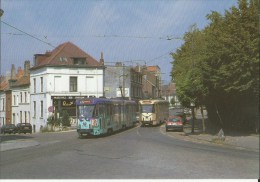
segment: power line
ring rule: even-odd
[[[26,32],[11,25],[1,20],[1,22],[10,27],[23,33],[37,40],[50,46],[54,48],[56,47],[54,46],[50,43],[40,39],[35,36],[30,34]]]
[[[172,51],[168,51],[168,52],[163,54],[159,56],[149,60],[149,62],[151,62],[161,58],[165,56],[166,55],[168,55],[173,51],[175,50],[170,50]]]

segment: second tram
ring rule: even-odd
[[[155,100],[140,100],[139,102],[139,106],[140,112],[139,110],[140,115],[139,118],[139,122],[143,125],[141,126],[148,125],[158,125],[162,123],[168,118],[169,114],[169,102],[165,100],[159,100],[153,99]]]

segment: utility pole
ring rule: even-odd
[[[193,102],[191,103],[192,111],[192,128],[191,133],[194,133],[195,117],[195,113],[194,110],[195,106],[195,102]],[[194,36],[193,38],[194,34],[194,31],[192,31],[194,27],[194,25],[191,30],[192,34],[191,41],[192,50],[193,58],[194,56]],[[193,77],[194,70],[194,66],[195,66],[194,62],[194,58],[192,60],[192,75]]]
[[[1,39],[2,35],[1,37],[1,18],[4,13],[4,12],[1,8],[1,0],[0,1],[0,73],[1,73],[1,68],[2,70],[1,66],[2,68],[1,64],[2,66],[1,52],[1,41],[2,43]],[[1,75],[1,74],[0,74],[0,75]]]

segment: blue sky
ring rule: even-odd
[[[157,65],[161,68],[163,84],[168,84],[171,79],[170,75],[172,58],[169,56],[169,52],[174,52],[183,42],[179,39],[166,40],[168,37],[173,38],[178,38],[183,36],[185,32],[189,31],[191,25],[196,24],[201,29],[205,27],[208,23],[206,15],[214,11],[224,14],[225,10],[229,10],[231,6],[237,6],[237,0],[1,0],[1,7],[4,11],[1,26],[1,75],[5,75],[6,71],[10,71],[12,63],[23,68],[24,60],[30,60],[32,64],[34,54],[40,54],[52,49],[60,44],[69,41],[73,43],[98,60],[100,59],[100,52],[104,53],[105,62],[114,62],[119,61],[134,65],[138,64]],[[41,40],[40,41],[4,24],[3,21]]]

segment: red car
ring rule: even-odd
[[[174,130],[183,131],[183,121],[182,117],[178,116],[171,116],[167,119],[166,123],[165,128],[166,126],[166,132],[170,130]]]

